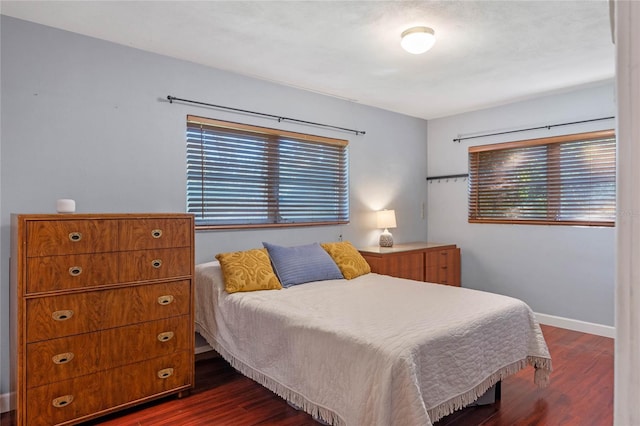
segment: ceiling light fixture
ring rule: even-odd
[[[435,44],[435,33],[433,29],[428,27],[420,26],[410,28],[402,32],[401,37],[401,46],[408,52],[414,54],[420,54],[429,50]]]

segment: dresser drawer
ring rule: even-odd
[[[32,221],[27,222],[26,242],[27,246],[27,257],[106,252],[117,250],[118,220],[108,220],[92,219],[90,220],[54,220]]]
[[[26,300],[26,343],[89,332],[100,328],[102,320],[103,292],[92,291],[78,294],[32,298]]]
[[[106,290],[87,291],[83,293],[33,298],[26,300],[27,343],[67,336],[153,320],[188,314],[191,306],[190,280],[145,285]]]
[[[105,392],[104,373],[83,376],[78,378],[26,390],[26,412],[22,415],[25,425],[32,426],[51,426],[82,417],[109,407],[104,400]]]
[[[27,387],[31,388],[93,373],[181,351],[186,351],[190,348],[191,338],[190,316],[186,315],[118,328],[27,344]]]
[[[188,387],[192,385],[193,377],[192,365],[194,361],[192,351],[185,351],[162,357],[153,359],[115,370],[119,373],[108,376],[113,379],[115,385],[112,389],[113,400],[115,404],[121,404],[127,401],[143,398],[147,396],[169,391],[182,387]]]
[[[100,349],[98,332],[79,335],[27,344],[26,364],[27,368],[27,389],[96,372],[99,368],[99,355]]]
[[[119,290],[106,292],[104,299],[104,315],[103,320],[104,328],[107,328],[189,314],[191,309],[191,280],[185,280],[165,283],[137,286]]]
[[[27,293],[31,293],[97,286],[118,282],[118,253],[97,253],[90,254],[36,257],[27,259]]]
[[[168,249],[157,249],[123,252],[119,253],[119,279],[124,282],[140,281],[158,279],[186,276],[191,274],[192,262],[191,248]]]
[[[107,330],[102,333],[101,340],[101,360],[100,365],[107,369],[183,351],[187,351],[191,348],[192,330],[189,314],[176,317],[148,322],[126,327]]]
[[[189,247],[191,244],[192,226],[192,221],[188,219],[147,218],[147,219],[123,220],[119,221],[119,247],[121,251],[163,248],[176,247]]]
[[[29,426],[52,425],[79,418],[128,403],[132,404],[148,396],[191,386],[191,369],[192,355],[188,352],[181,352],[168,356],[154,359],[68,380],[27,390],[26,405],[26,422]]]

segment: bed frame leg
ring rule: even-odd
[[[471,406],[490,405],[500,401],[501,399],[501,382],[499,381],[490,388],[481,396],[473,403],[469,405]]]

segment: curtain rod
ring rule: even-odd
[[[435,176],[427,177],[426,180],[429,181],[445,179],[456,178],[466,178],[468,177],[468,173],[464,173],[466,174],[457,174],[447,175]]]
[[[609,117],[605,117],[585,120],[579,121],[556,124],[549,125],[515,130],[485,134],[473,136],[456,138],[453,139],[453,142],[460,142],[463,140],[479,138],[513,133],[520,132],[535,130],[546,129],[551,129],[552,127],[556,127],[584,123],[612,119],[616,117],[611,116]]]
[[[179,98],[169,95],[167,97],[169,103],[173,103],[173,101],[177,101],[182,102],[205,106],[253,115],[275,119],[279,122],[286,121],[302,124],[304,124],[328,128],[354,133],[356,135],[363,135],[367,132],[330,125],[280,116],[264,113],[241,109],[213,104],[197,101]]]

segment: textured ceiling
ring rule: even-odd
[[[0,8],[2,14],[242,74],[351,100],[356,102],[427,119],[488,107],[602,81],[614,77],[614,56],[607,1],[513,1],[194,1],[1,1]],[[414,55],[404,52],[399,45],[401,31],[416,24],[434,28],[437,39],[435,46],[426,54]]]

